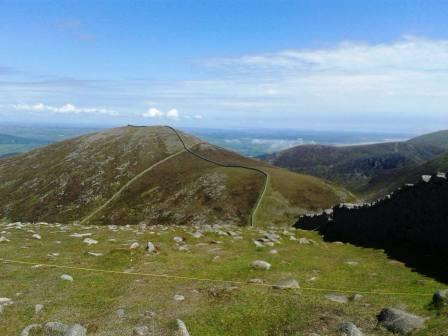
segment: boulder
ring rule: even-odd
[[[33,233],[32,238],[39,240],[43,239],[42,238],[39,234],[34,234]]]
[[[85,243],[90,246],[91,245],[98,244],[98,241],[91,238],[86,238],[82,241]]]
[[[340,325],[338,329],[340,332],[347,336],[363,336],[363,334],[357,326],[350,322],[345,322]]]
[[[184,301],[185,299],[185,297],[183,295],[177,294],[175,295],[174,296],[174,300],[179,301]]]
[[[67,281],[71,281],[72,282],[74,280],[72,276],[66,274],[64,274],[59,277],[63,280]]]
[[[116,314],[119,318],[123,318],[125,315],[125,310],[123,308],[119,308],[118,310],[117,308]]]
[[[5,242],[9,242],[10,240],[3,236],[1,236],[0,239],[0,243]]]
[[[132,335],[135,336],[148,336],[150,335],[150,331],[148,327],[146,326],[137,326],[139,327],[135,327],[134,326]]]
[[[138,242],[134,242],[130,245],[129,249],[134,250],[134,249],[138,249],[140,245]]]
[[[178,327],[178,332],[179,336],[190,336],[190,335],[185,324],[182,320],[178,319],[176,320]]]
[[[151,254],[152,253],[156,252],[156,248],[154,244],[152,242],[148,242],[147,245],[147,252]]]
[[[256,260],[251,263],[251,267],[255,269],[264,270],[268,270],[270,269],[272,265],[269,263],[265,261],[261,260]]]
[[[86,336],[87,334],[87,329],[82,326],[78,324],[73,324],[68,327],[64,335],[65,336]]]
[[[404,335],[408,334],[417,329],[424,328],[425,319],[423,318],[398,309],[392,308],[384,308],[377,317],[379,324],[388,330],[394,333],[398,333]]]
[[[40,312],[44,309],[44,305],[42,304],[36,304],[35,307],[35,312],[36,314]]]
[[[300,288],[299,283],[298,281],[294,279],[289,278],[287,279],[283,279],[274,284],[273,287],[275,289],[296,289]]]
[[[435,307],[440,308],[448,305],[448,289],[443,289],[445,290],[440,290],[434,293],[433,298],[433,303]]]
[[[347,303],[348,303],[349,300],[347,296],[344,295],[328,294],[324,297],[331,301],[344,304]]]

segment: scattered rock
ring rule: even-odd
[[[180,243],[184,241],[184,239],[182,237],[176,236],[172,239],[177,243]]]
[[[5,307],[13,304],[13,303],[12,299],[8,298],[0,298],[0,313],[2,313],[4,308]]]
[[[97,244],[98,244],[98,241],[95,240],[91,238],[86,238],[82,241],[85,243],[90,246],[90,245]]]
[[[271,254],[278,254],[278,250],[274,249],[273,249],[268,252]]]
[[[344,304],[347,303],[348,303],[349,299],[344,295],[328,294],[324,297],[331,301]]]
[[[358,301],[362,299],[363,297],[363,296],[359,294],[355,294],[350,297],[350,301]]]
[[[103,253],[92,252],[88,252],[88,255],[98,257],[103,255]]]
[[[256,247],[264,247],[264,244],[261,242],[257,240],[253,240],[254,243]]]
[[[192,235],[193,237],[197,239],[202,237],[203,235],[202,233],[198,231],[199,232],[194,232]]]
[[[152,242],[148,242],[147,245],[147,252],[151,254],[151,253],[156,252],[156,248],[154,244]]]
[[[174,296],[174,300],[176,301],[180,301],[178,302],[183,301],[185,300],[185,297],[183,295],[177,294],[175,295]]]
[[[74,280],[72,276],[66,274],[64,274],[59,277],[63,280],[67,281],[71,281],[72,282]]]
[[[139,248],[140,244],[138,242],[134,242],[130,245],[129,249],[133,250]]]
[[[42,238],[39,234],[34,234],[33,233],[32,238],[39,240],[43,239]]]
[[[289,278],[290,279],[283,279],[274,284],[273,287],[275,289],[295,289],[300,288],[299,283],[297,280]]]
[[[189,250],[189,249],[188,245],[182,245],[178,247],[178,250],[182,252],[188,252]]]
[[[448,289],[443,289],[445,290],[440,290],[433,294],[433,303],[436,307],[440,308],[443,306],[444,306],[448,305]]]
[[[42,304],[36,304],[35,307],[35,313],[37,314],[43,310],[44,309],[44,305]]]
[[[135,336],[148,336],[150,335],[150,331],[148,327],[146,326],[137,326],[139,327],[135,327],[134,326],[132,335]]]
[[[359,263],[360,262],[354,261],[345,261],[344,263],[351,266],[357,266]]]
[[[87,334],[87,329],[82,326],[78,324],[73,324],[68,327],[64,335],[65,336],[86,336]]]
[[[299,244],[310,244],[310,241],[306,238],[299,238],[298,241]]]
[[[186,326],[184,322],[182,320],[178,319],[177,320],[178,329],[179,333],[179,336],[190,336]]]
[[[88,237],[92,235],[92,233],[81,233],[83,234],[77,233],[73,233],[75,234],[70,235],[70,237],[81,238]]]
[[[357,326],[350,322],[345,322],[339,326],[338,331],[342,332],[344,335],[349,336],[363,336],[363,334]]]
[[[251,263],[251,267],[255,269],[265,270],[269,270],[270,269],[272,265],[269,263],[265,261],[261,260],[256,260]]]
[[[413,331],[424,327],[425,318],[423,318],[398,309],[392,308],[384,308],[377,317],[379,324],[388,330],[394,333],[398,333],[404,335],[408,334]]]
[[[20,335],[21,336],[31,336],[36,334],[40,334],[42,330],[42,325],[38,324],[31,324],[23,329]]]
[[[10,242],[10,240],[3,236],[1,236],[0,239],[0,243],[5,242]]]
[[[119,308],[118,310],[117,308],[116,314],[119,318],[123,318],[125,315],[125,310],[123,308]]]
[[[248,283],[257,284],[262,284],[264,283],[263,279],[257,278],[252,278],[254,279],[250,279],[249,278]]]

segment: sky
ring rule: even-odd
[[[107,125],[136,124],[140,125],[167,124],[180,127],[247,128],[285,128],[331,130],[427,132],[448,127],[448,1],[314,0],[305,1],[263,0],[238,0],[120,1],[112,0],[68,1],[0,0],[0,122]]]

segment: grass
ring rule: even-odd
[[[272,247],[256,248],[251,239],[261,237],[262,228],[227,227],[222,230],[234,230],[244,238],[238,239],[213,233],[206,233],[198,240],[190,235],[194,228],[160,226],[143,229],[136,227],[119,227],[116,231],[103,226],[84,227],[73,225],[62,226],[33,224],[22,229],[7,228],[2,223],[0,230],[11,242],[0,243],[0,257],[34,262],[100,269],[186,276],[193,278],[207,278],[242,282],[234,285],[224,283],[182,279],[167,279],[140,275],[97,273],[78,270],[60,269],[4,263],[0,264],[0,296],[14,299],[14,304],[5,308],[0,317],[3,335],[17,335],[26,325],[58,320],[67,323],[80,323],[89,328],[91,335],[131,335],[133,327],[146,324],[155,330],[157,335],[174,335],[176,318],[184,320],[191,335],[306,335],[313,332],[323,335],[337,335],[337,325],[343,321],[353,321],[367,334],[388,335],[386,331],[376,328],[376,314],[386,306],[402,307],[411,312],[430,318],[425,328],[414,335],[445,335],[448,325],[447,312],[429,309],[431,296],[416,296],[363,294],[362,300],[340,304],[325,299],[324,295],[339,290],[402,292],[431,294],[445,285],[414,272],[402,264],[389,259],[382,251],[324,242],[313,232],[289,230],[292,235],[314,240],[315,244],[301,245],[282,234],[284,229],[279,227],[272,229],[282,236],[282,243]],[[304,290],[282,291],[245,284],[247,280],[257,277],[269,284],[286,277],[292,277],[300,281],[301,287],[328,288],[329,292]],[[248,265],[255,259],[266,260],[273,265],[270,271],[252,270]],[[83,233],[88,232],[100,243],[89,247],[79,238],[70,237],[74,232]],[[161,251],[158,255],[146,255],[143,246],[148,240],[154,242]],[[173,236],[183,236],[190,248],[189,252],[178,251]],[[157,313],[154,321],[145,320],[141,315],[146,309]],[[41,314],[34,314],[34,306],[38,303],[46,304]],[[73,275],[74,282],[65,282],[60,279],[62,273]],[[117,318],[116,311],[123,307],[127,312],[123,319]],[[185,295],[185,301],[179,303],[172,298],[176,294]],[[131,251],[128,246],[136,240],[142,247]],[[32,230],[42,235],[42,240],[31,239]],[[104,256],[96,257],[88,255],[87,251],[102,252]],[[359,265],[348,265],[346,261],[356,261]],[[274,247],[279,254],[269,253]]]

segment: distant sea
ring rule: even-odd
[[[402,141],[407,140],[418,134],[403,133],[346,131],[325,131],[303,130],[280,129],[203,129],[185,128],[184,131],[203,139],[215,145],[238,152],[246,156],[254,157],[287,149],[295,146],[307,144],[316,144],[342,146],[377,143],[384,142]]]

